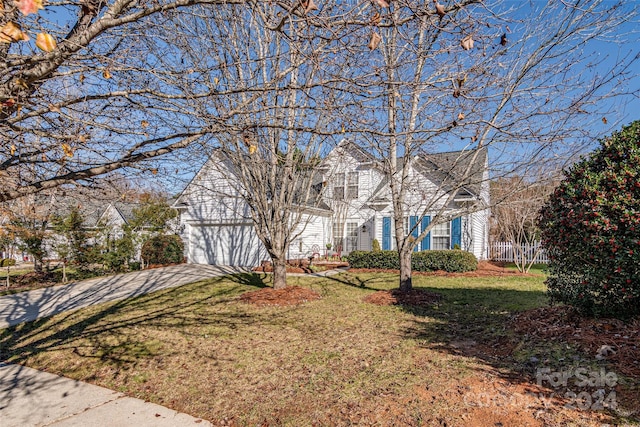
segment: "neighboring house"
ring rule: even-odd
[[[354,250],[371,250],[373,240],[377,239],[383,249],[390,250],[396,247],[392,220],[393,212],[388,182],[380,168],[380,162],[353,143],[344,140],[322,162],[318,169],[318,186],[324,188],[323,200],[314,207],[302,206],[305,216],[299,238],[290,245],[288,258],[298,258],[324,254],[328,243],[332,244],[332,251],[345,255]],[[427,226],[448,194],[448,182],[463,170],[472,170],[467,184],[457,190],[454,199],[444,211],[451,219],[436,226],[418,245],[416,250],[449,249],[456,247],[472,252],[480,259],[486,258],[488,244],[489,188],[487,151],[483,150],[474,158],[470,152],[452,152],[416,157],[411,165],[409,178],[411,190],[407,195],[407,216],[404,220],[405,229],[419,223],[420,230]],[[173,206],[179,210],[181,227],[188,263],[254,266],[269,258],[254,229],[249,208],[234,185],[232,168],[217,156],[212,156],[178,198]],[[433,205],[434,211],[419,215],[433,198],[438,199]],[[474,213],[464,213],[468,205],[474,205]]]

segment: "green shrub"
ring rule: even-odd
[[[137,271],[141,270],[141,262],[135,261],[128,263],[130,271]]]
[[[636,121],[603,141],[598,149],[565,172],[565,177],[541,211],[539,222],[542,233],[542,240],[550,259],[547,283],[549,295],[552,301],[573,305],[585,314],[601,316],[627,316],[640,314],[640,210],[640,121]]]
[[[146,262],[148,264],[171,264],[182,263],[184,260],[183,250],[184,252],[184,245],[180,237],[176,235],[160,235],[151,238],[142,245],[142,257]]]
[[[465,251],[457,250],[434,250],[432,251],[425,251],[414,253],[412,257],[412,269],[416,271],[434,271],[459,272],[476,271],[478,262],[474,254]]]
[[[375,252],[379,252],[381,251],[381,247],[379,242],[377,239],[373,239],[372,244],[372,251]]]
[[[425,272],[428,271],[436,271],[440,270],[450,272],[458,272],[473,271],[477,269],[477,259],[472,253],[464,251],[454,250],[435,250],[429,251],[416,252],[412,254],[412,270]],[[350,267],[355,268],[390,269],[399,269],[399,257],[397,251],[390,251],[353,251],[347,256]]]
[[[0,262],[0,267],[6,267],[15,266],[16,264],[16,260],[11,258],[6,258],[8,259],[1,259]]]

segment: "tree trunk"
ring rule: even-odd
[[[412,252],[410,251],[402,250],[399,251],[400,263],[400,291],[405,292],[412,290],[412,273],[411,264]]]
[[[273,285],[274,289],[282,289],[287,286],[286,281],[286,261],[282,259],[278,259],[272,258],[273,268]]]
[[[43,264],[41,260],[34,256],[34,262],[33,260],[34,266],[34,271],[38,273],[44,272],[43,271]]]

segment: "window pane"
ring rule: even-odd
[[[339,173],[335,175],[335,185],[338,186],[344,186],[345,180],[345,174],[343,173]]]
[[[348,176],[348,180],[347,184],[349,185],[353,185],[357,186],[359,183],[359,177],[358,172],[349,172]],[[343,175],[343,180],[344,178],[344,173]]]
[[[435,250],[443,250],[450,249],[449,244],[449,237],[435,237],[435,235],[432,239],[432,249]]]
[[[358,233],[358,224],[355,222],[347,223],[347,237],[346,242],[347,246],[346,251],[352,251],[357,249]]]
[[[432,230],[432,235],[435,236],[449,237],[450,235],[450,222],[445,222],[447,223],[443,223],[435,225]]]
[[[343,251],[343,239],[344,227],[344,223],[334,222],[333,225],[333,245],[332,249],[336,251]]]
[[[333,192],[333,196],[334,200],[344,200],[344,187],[334,187]]]
[[[347,199],[357,199],[358,197],[358,186],[351,186],[347,187]]]

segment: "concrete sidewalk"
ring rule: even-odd
[[[132,398],[111,390],[18,365],[9,365],[0,363],[0,427],[21,427],[44,426],[69,427],[73,426],[146,427],[213,426],[208,422],[155,404]]]
[[[175,287],[213,277],[248,271],[248,269],[233,267],[190,264],[184,264],[175,266],[146,270],[106,277],[102,277],[64,285],[45,288],[0,297],[0,329],[40,318],[105,302],[134,297],[163,289]]]

